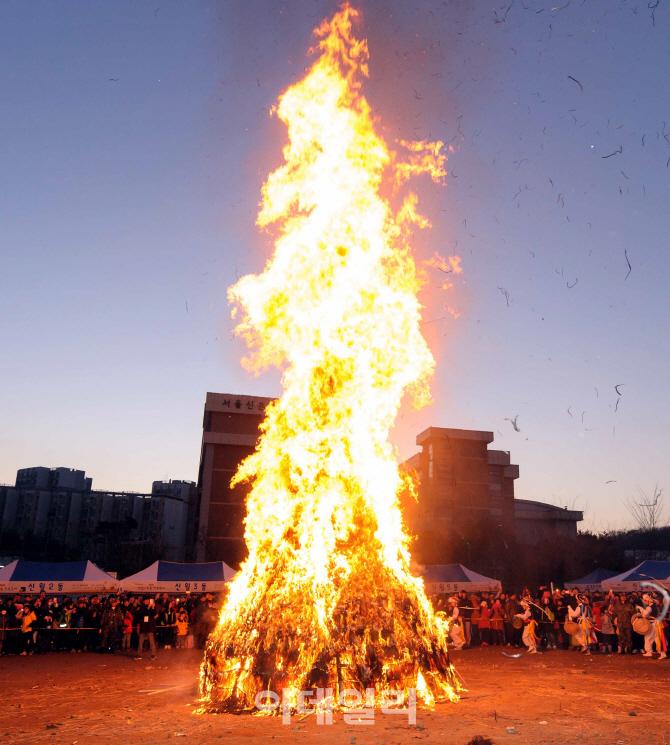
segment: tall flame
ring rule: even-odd
[[[245,536],[249,554],[231,588],[216,629],[209,642],[201,674],[201,691],[206,701],[232,709],[250,709],[259,690],[315,685],[317,679],[358,687],[415,687],[422,670],[426,698],[456,698],[453,671],[447,660],[444,630],[426,597],[422,580],[411,576],[408,544],[398,504],[398,494],[410,484],[400,472],[388,435],[406,390],[418,406],[430,401],[427,383],[435,363],[419,330],[421,307],[416,295],[422,283],[409,248],[410,230],[430,224],[416,212],[417,198],[411,193],[398,198],[398,191],[409,178],[426,173],[437,183],[445,176],[442,143],[402,142],[404,158],[392,153],[376,130],[369,104],[361,94],[360,75],[367,75],[368,44],[353,37],[351,23],[358,13],[347,6],[316,29],[318,57],[303,80],[284,92],[275,111],[289,129],[284,162],[265,182],[258,225],[277,229],[274,254],[260,275],[247,275],[229,290],[229,299],[242,313],[236,330],[253,350],[243,365],[257,373],[272,365],[282,369],[283,396],[268,409],[257,451],[243,463],[232,483],[250,482]]]

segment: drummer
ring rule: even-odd
[[[449,622],[449,632],[453,643],[456,650],[462,650],[464,643],[464,635],[463,622],[459,611],[458,602],[458,598],[454,597],[449,597],[448,602],[449,610],[448,614]]]
[[[581,650],[584,655],[590,656],[590,643],[597,640],[592,639],[592,633],[593,625],[591,622],[591,616],[588,597],[580,594],[577,598],[577,603],[576,607],[568,606],[568,618],[579,625],[579,631],[573,635],[575,640],[582,648]]]
[[[535,633],[537,624],[533,617],[529,601],[524,598],[521,600],[522,612],[515,615],[515,618],[520,618],[524,625],[522,640],[528,649],[530,654],[537,654],[537,643],[539,640]]]
[[[651,625],[650,629],[644,635],[645,652],[642,656],[649,657],[653,657],[653,645],[656,644],[656,652],[660,654],[659,659],[665,659],[667,656],[667,650],[665,638],[661,621],[657,620],[655,601],[649,593],[644,593],[641,600],[636,606],[636,609],[642,618],[647,619]]]

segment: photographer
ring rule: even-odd
[[[138,609],[135,615],[135,622],[138,632],[138,644],[136,660],[141,660],[145,638],[149,641],[152,660],[156,658],[156,643],[155,639],[156,625],[156,615],[153,599],[145,598],[142,604]]]
[[[9,621],[6,608],[2,607],[0,610],[0,657],[3,653],[3,647],[5,638],[7,634],[7,630],[9,625]]]

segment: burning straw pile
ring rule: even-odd
[[[387,435],[406,391],[419,406],[429,401],[427,382],[435,363],[419,329],[421,307],[416,296],[422,282],[408,248],[411,231],[429,222],[416,212],[417,197],[403,188],[410,177],[426,173],[437,183],[445,176],[442,143],[400,142],[404,155],[390,152],[376,132],[368,103],[360,93],[360,75],[367,75],[367,44],[352,37],[353,10],[347,7],[316,30],[318,57],[303,80],[283,93],[275,113],[288,127],[289,142],[284,149],[285,163],[265,182],[258,224],[273,231],[275,250],[263,273],[244,277],[228,293],[241,317],[236,330],[254,350],[244,365],[258,372],[273,364],[282,370],[283,397],[269,408],[257,452],[244,462],[234,481],[252,484],[247,503],[246,536],[249,556],[235,580],[217,626],[208,643],[201,674],[203,709],[210,711],[252,711],[258,692],[288,690],[294,699],[300,690],[331,687],[335,701],[343,689],[376,691],[418,688],[419,701],[456,700],[458,687],[446,650],[445,630],[426,598],[422,581],[411,575],[408,543],[398,506],[398,493],[414,486],[400,473]]]

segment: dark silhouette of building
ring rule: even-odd
[[[18,470],[15,486],[0,486],[0,550],[22,557],[36,559],[63,560],[89,558],[113,569],[118,558],[133,555],[141,563],[145,555],[173,561],[185,560],[188,537],[188,515],[195,512],[196,483],[187,481],[154,481],[151,494],[144,493],[92,490],[92,479],[85,476],[85,472],[73,469],[36,467]],[[131,570],[136,571],[143,567],[132,565]]]
[[[73,489],[80,491],[90,491],[92,487],[92,479],[85,476],[85,471],[61,467],[51,468],[41,467],[18,469],[15,484],[15,488],[27,488],[50,489],[60,488]]]

